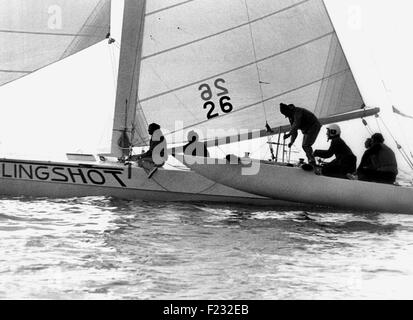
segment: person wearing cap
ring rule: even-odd
[[[290,143],[288,145],[289,149],[293,145],[296,139],[298,134],[298,130],[301,130],[303,134],[302,148],[306,154],[309,164],[315,165],[315,160],[312,147],[318,135],[321,128],[321,125],[318,119],[313,113],[306,109],[298,107],[292,104],[286,105],[288,104],[280,103],[280,111],[284,116],[288,118],[291,125],[291,129],[288,133],[284,135],[284,139],[291,137]]]
[[[371,138],[371,146],[367,149],[363,155],[362,160],[357,170],[357,178],[358,180],[382,183],[392,184],[396,181],[397,173],[398,175],[397,161],[394,153],[388,146],[384,144],[384,136],[380,133],[374,133]]]
[[[209,153],[208,151],[205,143],[199,141],[199,135],[194,131],[192,130],[188,132],[187,136],[188,142],[183,148],[184,154],[189,155],[201,157],[209,157]]]
[[[143,153],[133,157],[133,160],[138,160],[138,165],[144,168],[147,171],[149,179],[156,172],[158,168],[163,166],[167,158],[167,146],[166,141],[162,133],[160,125],[156,123],[151,123],[148,127],[148,132],[151,137],[149,145],[149,150]]]
[[[341,137],[341,131],[340,127],[336,124],[332,124],[327,127],[327,141],[331,141],[330,146],[328,150],[314,150],[314,156],[326,159],[335,156],[335,159],[332,161],[323,165],[321,169],[321,173],[325,176],[340,178],[346,178],[348,173],[353,173],[356,169],[357,159],[352,151]]]

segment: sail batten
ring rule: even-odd
[[[0,70],[8,70],[0,73],[0,86],[20,78],[87,48],[105,39],[110,30],[110,0],[38,0],[34,1],[18,0],[2,0],[0,15]]]

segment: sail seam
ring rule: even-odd
[[[30,71],[16,70],[1,70],[0,68],[0,72],[9,73],[31,73],[34,71]]]
[[[305,84],[295,88],[270,97],[263,100],[264,101],[259,101],[245,106],[237,109],[228,114],[224,114],[217,118],[206,120],[181,128],[181,130],[185,130],[204,123],[208,122],[212,122],[216,119],[221,119],[226,116],[231,114],[232,115],[237,112],[245,110],[249,108],[257,105],[261,103],[266,102],[271,100],[282,96],[293,92],[304,88],[333,77],[350,72],[351,72],[350,68],[347,68],[343,70],[330,75],[327,77],[323,77],[314,81]],[[166,134],[169,135],[173,134],[177,132],[177,130],[176,130]]]
[[[195,0],[188,0],[180,3],[163,8],[149,12],[145,15],[145,17],[158,13],[164,11],[186,4],[190,2],[197,1]]]
[[[171,51],[187,46],[191,45],[195,43],[200,42],[207,39],[235,30],[257,22],[285,11],[287,11],[291,9],[301,5],[307,2],[312,1],[310,0],[303,0],[303,1],[282,9],[268,14],[259,18],[244,23],[231,28],[226,29],[221,31],[192,41],[173,47],[142,57],[142,61],[162,54]]]
[[[304,46],[322,39],[334,33],[335,32],[329,32],[329,33],[322,35],[318,37],[302,43],[298,45],[276,53],[258,60],[249,63],[229,70],[218,74],[215,74],[206,78],[200,79],[191,83],[154,95],[140,100],[140,102],[144,102],[173,92],[178,91],[196,84],[207,81],[226,74],[236,71],[267,60],[286,53],[294,50]]]
[[[51,33],[43,32],[21,31],[11,30],[10,30],[0,30],[0,33],[4,33],[21,34],[43,35],[48,36],[63,36],[78,37],[78,36],[82,37],[99,38],[102,36],[98,35],[86,34],[70,33],[55,33],[49,32]]]

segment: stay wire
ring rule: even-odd
[[[395,116],[398,126],[399,127],[403,137],[403,139],[407,146],[407,150],[409,153],[412,159],[413,159],[413,155],[411,150],[408,144],[408,143],[405,142],[409,140],[407,138],[405,132],[403,129],[403,126],[401,122],[400,121],[399,117],[397,115]]]
[[[383,125],[395,143],[397,147],[403,158],[409,166],[412,170],[413,168],[413,162],[411,161],[403,148],[398,142],[389,129],[386,124],[381,117],[379,117]]]
[[[370,135],[370,137],[373,133],[372,130],[371,130],[369,125],[367,121],[367,119],[366,121],[363,117],[362,120],[362,122],[364,126]]]
[[[257,56],[255,43],[252,28],[248,4],[247,5],[247,0],[244,0],[245,4],[248,22],[252,46],[254,57],[255,65],[257,73],[260,91],[262,104],[264,113],[265,121],[267,121],[267,115],[264,102],[264,95],[263,91],[261,78],[259,69],[257,61]]]

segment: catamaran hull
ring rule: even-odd
[[[137,166],[112,163],[105,164],[73,163],[0,159],[0,194],[11,196],[24,196],[58,198],[65,198],[91,196],[110,196],[125,199],[134,199],[152,201],[180,201],[233,203],[278,206],[297,206],[297,204],[272,199],[246,193],[211,181],[200,175],[188,170],[169,170],[159,169],[149,180],[145,171]]]
[[[253,159],[255,165],[259,165],[259,170],[256,174],[250,175],[245,174],[245,169],[251,168],[251,165],[235,164],[223,164],[220,159],[221,164],[200,164],[203,158],[187,157],[185,162],[194,164],[189,165],[193,170],[211,180],[242,191],[267,197],[285,200],[332,207],[345,208],[355,210],[395,213],[413,214],[413,188],[351,180],[333,178],[316,175],[312,172],[307,172],[297,167],[290,167],[263,163]],[[199,163],[194,163],[196,159]]]

